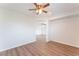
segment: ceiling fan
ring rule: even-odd
[[[34,9],[28,9],[31,11],[36,11],[37,16],[38,15],[44,12],[45,13],[46,13],[48,12],[44,9],[50,5],[49,3],[45,4],[40,4],[34,3],[35,7]]]

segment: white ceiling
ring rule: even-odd
[[[70,14],[74,13],[79,12],[79,3],[51,3],[49,7],[48,7],[45,9],[49,12],[46,14],[44,14],[44,13],[40,15],[35,15],[37,14],[33,11],[29,11],[28,9],[36,7],[31,3],[0,3],[0,7],[4,8],[9,10],[9,9],[20,13],[23,14],[25,14],[27,16],[40,19],[46,19],[50,18],[57,17]]]

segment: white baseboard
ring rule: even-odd
[[[67,45],[72,46],[78,48],[79,48],[79,46],[78,45],[70,44],[65,42],[57,41],[53,41],[56,42]],[[54,40],[50,40],[48,41],[52,41]]]
[[[37,40],[32,40],[34,41],[31,41],[19,44],[15,46],[8,48],[0,50],[0,52],[1,52],[11,49],[24,45],[31,43],[36,41]]]

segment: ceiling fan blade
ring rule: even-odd
[[[35,10],[37,9],[29,9],[30,11]]]
[[[33,4],[37,7],[38,6],[37,3],[35,3]]]
[[[45,6],[44,4],[44,7],[42,8],[44,8],[50,5],[48,2]]]
[[[43,10],[44,13],[47,13],[47,11]]]

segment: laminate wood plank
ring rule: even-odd
[[[28,49],[32,54],[32,55],[41,56],[42,55],[40,51],[39,53],[39,50],[35,48],[31,45],[28,45],[26,46]]]
[[[65,56],[69,55],[67,52],[58,46],[53,45],[49,44],[48,43],[48,47],[50,50],[51,51],[55,52],[57,56],[60,55],[67,55]],[[51,48],[52,47],[54,48]],[[59,53],[60,53],[60,54],[59,55]]]
[[[11,49],[11,53],[9,54],[13,54],[10,56],[18,56],[17,51],[16,53],[16,49]]]
[[[0,56],[79,56],[79,48],[78,48],[64,44],[63,44],[56,42],[51,41],[49,42],[45,42],[39,41],[41,42],[35,42],[28,44],[18,47],[11,49],[8,50],[3,52],[0,52]]]
[[[0,56],[5,56],[7,51],[3,51],[5,52],[0,52]]]
[[[42,46],[37,44],[32,44],[32,46],[40,52],[41,52],[42,57],[43,56],[45,56],[49,55],[47,51],[48,51],[45,43],[43,43]]]
[[[63,52],[67,55],[79,55],[79,48],[78,48],[71,46],[63,44],[56,42],[49,42],[49,45],[53,47],[54,49],[55,47],[54,46],[58,47],[59,51],[62,51],[63,54]],[[52,45],[53,44],[55,45]],[[58,50],[57,49],[57,51],[58,51]]]

